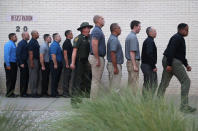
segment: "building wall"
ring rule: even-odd
[[[0,74],[1,90],[5,91],[5,72],[3,66],[4,59],[3,58],[3,52],[4,43],[8,40],[7,35],[12,32],[16,32],[18,38],[20,41],[21,39],[22,27],[27,26],[29,32],[36,29],[40,34],[39,43],[41,44],[43,41],[42,37],[44,33],[48,33],[52,34],[56,32],[60,33],[62,38],[61,46],[65,38],[64,35],[64,30],[71,29],[75,37],[80,33],[76,30],[83,21],[87,21],[93,25],[92,17],[97,13],[105,17],[105,26],[102,28],[107,41],[110,34],[109,27],[111,23],[116,22],[121,26],[122,32],[119,38],[122,44],[123,50],[124,52],[124,42],[127,35],[130,31],[130,22],[133,20],[137,20],[141,21],[142,31],[137,35],[138,37],[141,49],[143,41],[146,37],[145,29],[149,26],[154,26],[157,30],[157,38],[155,39],[158,50],[158,79],[160,83],[162,72],[162,67],[161,62],[164,51],[170,38],[176,31],[177,25],[182,22],[188,23],[190,28],[189,35],[186,39],[187,49],[187,57],[192,68],[192,72],[188,73],[192,81],[190,93],[193,94],[198,94],[198,65],[197,67],[198,61],[197,57],[198,55],[197,48],[198,36],[197,38],[198,30],[198,16],[197,18],[198,10],[198,0],[102,0],[98,1],[94,0],[1,0],[0,3]],[[29,15],[33,16],[33,21],[29,22],[18,22],[10,21],[9,18],[12,15]],[[180,93],[180,85],[177,79],[173,78],[168,89],[167,93]],[[122,83],[126,85],[128,76],[125,62],[123,65]],[[103,76],[103,83],[108,86],[108,76],[106,66]],[[16,31],[16,26],[19,26],[21,32],[17,32]],[[140,86],[142,83],[142,73],[140,73]]]

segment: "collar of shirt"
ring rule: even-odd
[[[137,34],[133,31],[130,32],[135,35]]]
[[[150,36],[147,37],[151,39],[154,40],[154,38]]]
[[[38,42],[37,39],[32,38],[32,40]]]
[[[87,40],[88,36],[86,36],[81,33],[80,35],[85,38],[86,38]]]
[[[23,42],[27,44],[27,41],[23,39],[22,40]]]
[[[16,48],[16,44],[11,40],[9,40],[9,43],[13,44]]]
[[[183,39],[183,37],[178,31],[177,35],[178,33],[178,36],[182,37]]]
[[[95,27],[100,29],[101,30],[102,30],[101,27],[100,27],[97,25],[95,25]]]
[[[113,34],[110,35],[113,37],[117,37],[115,38],[119,37]]]
[[[66,38],[66,42],[67,41],[71,42],[71,39]]]
[[[57,44],[58,45],[60,44],[54,40],[53,43]]]

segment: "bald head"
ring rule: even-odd
[[[28,32],[23,32],[22,35],[22,39],[26,40],[27,41],[28,41],[30,37]]]
[[[38,31],[34,30],[31,32],[32,38],[37,39],[39,38],[39,34]]]

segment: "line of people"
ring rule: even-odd
[[[16,81],[17,65],[20,67],[20,95],[23,97],[27,96],[28,83],[31,90],[31,95],[34,97],[38,97],[38,90],[39,70],[41,65],[42,79],[42,96],[48,96],[49,73],[51,72],[51,96],[56,97],[60,96],[57,90],[62,70],[63,68],[64,72],[62,88],[63,86],[63,96],[68,97],[72,96],[87,95],[87,97],[96,98],[101,87],[101,80],[105,64],[105,57],[107,53],[107,68],[109,75],[109,79],[110,87],[119,90],[122,76],[122,65],[124,62],[124,57],[122,47],[118,37],[121,33],[121,29],[118,23],[112,23],[110,26],[111,35],[109,37],[106,48],[105,40],[105,36],[102,30],[105,22],[103,17],[98,15],[93,16],[94,27],[87,22],[83,22],[77,30],[81,33],[74,38],[72,46],[71,40],[73,37],[72,31],[68,29],[65,33],[66,39],[61,49],[60,44],[61,38],[58,33],[53,33],[53,41],[51,44],[51,37],[48,33],[44,35],[44,43],[40,46],[37,40],[39,37],[38,31],[31,31],[32,38],[28,44],[29,34],[26,32],[22,33],[23,40],[19,41],[17,48],[15,44],[17,40],[16,34],[14,33],[9,34],[9,42],[6,43],[4,47],[4,63],[6,74],[6,80],[7,92],[6,96],[11,97],[15,97],[14,90]],[[154,95],[158,86],[157,73],[157,69],[156,65],[157,61],[157,48],[154,39],[157,35],[156,30],[152,27],[148,27],[145,32],[148,36],[143,43],[142,50],[142,54],[140,55],[139,43],[136,35],[141,31],[141,24],[138,20],[133,20],[130,25],[131,30],[125,41],[125,56],[127,60],[126,65],[128,73],[128,86],[132,88],[134,93],[137,92],[139,80],[139,69],[140,67],[144,75],[144,81],[142,93],[145,98],[148,92]],[[190,85],[190,80],[184,68],[185,65],[187,71],[191,71],[191,68],[188,64],[186,57],[186,46],[184,37],[188,35],[188,25],[184,23],[178,24],[178,32],[172,36],[163,55],[164,55],[162,62],[164,70],[163,69],[162,79],[156,96],[163,97],[173,75],[177,77],[181,84],[181,110],[184,111],[194,112],[197,108],[193,108],[188,105],[188,96]],[[70,94],[69,87],[73,88]],[[90,33],[91,28],[93,28],[92,32]]]

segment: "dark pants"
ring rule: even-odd
[[[44,64],[45,66],[45,70],[41,70],[42,78],[42,95],[48,95],[48,91],[49,79],[50,70],[50,66],[49,62],[45,62]]]
[[[71,84],[71,76],[72,70],[70,68],[66,68],[64,65],[63,70],[64,70],[63,73],[64,73],[63,76],[63,82],[62,86],[63,90],[63,95],[69,96],[70,95],[69,92],[69,88],[71,87],[70,82]]]
[[[39,60],[37,59],[32,60],[34,61],[34,66],[32,69],[29,64],[29,81],[30,79],[29,84],[29,85],[31,92],[31,93],[33,96],[38,94],[38,90],[39,80],[40,67]]]
[[[76,63],[76,69],[74,71],[74,77],[72,87],[72,96],[82,96],[89,97],[90,93],[91,85],[91,78],[92,80],[91,71],[91,67],[89,62],[87,61],[89,60],[77,60]]]
[[[157,95],[160,96],[164,96],[166,89],[168,86],[170,81],[173,76],[173,75],[178,79],[181,84],[181,106],[189,105],[188,104],[188,97],[190,86],[190,79],[187,74],[185,69],[181,61],[177,59],[173,59],[172,66],[172,72],[168,72],[166,71],[167,63],[167,58],[164,56],[162,61],[163,67],[164,68],[163,71],[161,82],[159,87]]]
[[[54,64],[52,60],[50,63],[51,78],[51,96],[54,97],[58,96],[58,89],[57,91],[58,87],[58,84],[60,79],[62,68],[62,64],[60,61],[58,64],[58,68],[56,69],[54,68]]]
[[[6,68],[6,64],[4,62],[4,66],[6,75],[6,83],[7,91],[6,96],[10,96],[14,94],[15,84],[16,84],[17,72],[17,64],[12,62],[10,62],[10,64],[11,70],[7,70]]]
[[[19,66],[20,70],[20,95],[22,96],[26,94],[27,94],[28,85],[29,79],[29,70],[27,62],[24,63],[24,68],[23,68]]]
[[[158,85],[157,72],[153,72],[153,70],[149,64],[146,64],[142,63],[141,65],[141,69],[143,73],[144,77],[144,80],[142,93],[145,98],[147,95],[151,95],[153,97],[155,93],[156,89]]]

